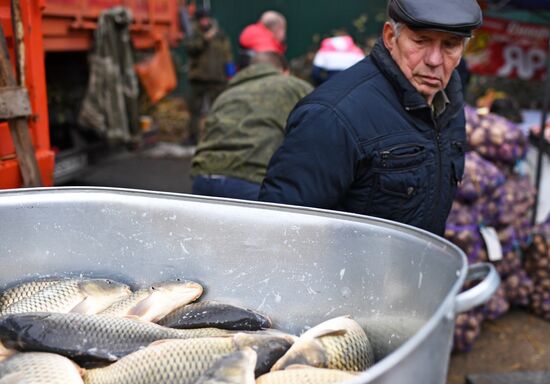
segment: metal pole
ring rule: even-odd
[[[538,144],[538,153],[536,171],[536,181],[535,183],[536,191],[534,207],[533,211],[532,224],[536,224],[539,200],[541,192],[540,188],[542,172],[542,161],[544,153],[545,143],[545,132],[548,107],[550,96],[550,34],[549,32],[548,41],[548,48],[546,54],[547,67],[546,72],[545,86],[543,99],[541,125],[540,134]]]

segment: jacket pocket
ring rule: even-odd
[[[426,148],[420,144],[402,144],[390,148],[381,150],[377,153],[378,157],[378,168],[387,169],[403,169],[417,166],[423,162],[426,158]]]
[[[420,226],[425,215],[425,209],[429,194],[427,187],[432,176],[428,170],[429,162],[425,146],[420,144],[402,144],[377,151],[374,169],[374,175],[375,185],[371,207],[372,214],[392,220],[410,224]]]

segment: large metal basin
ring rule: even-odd
[[[485,280],[471,290],[458,295],[468,272],[465,255],[452,244],[427,232],[389,221],[357,215],[287,206],[143,191],[96,188],[53,188],[0,192],[0,287],[46,275],[82,275],[117,279],[139,286],[178,277],[196,279],[207,287],[205,297],[257,309],[271,315],[277,328],[298,334],[305,328],[337,315],[350,314],[363,325],[373,341],[378,363],[351,383],[445,383],[450,353],[455,314],[486,300],[498,286],[498,277],[491,266],[479,265],[469,272]]]

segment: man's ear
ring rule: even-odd
[[[394,36],[395,38],[395,32],[390,22],[385,22],[383,29],[383,41],[386,48],[391,52],[392,52],[393,46],[395,43]]]

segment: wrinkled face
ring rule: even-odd
[[[392,57],[406,77],[416,89],[420,93],[424,96],[430,105],[436,93],[446,87],[451,77],[453,70],[459,65],[464,46],[464,37],[445,32],[426,30],[413,30],[404,25],[398,36],[388,21],[384,26],[383,36],[384,44],[390,52]]]

